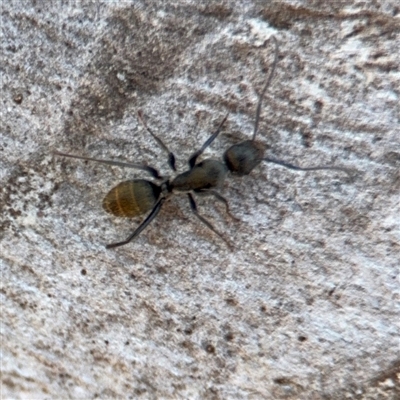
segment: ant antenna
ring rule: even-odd
[[[268,162],[283,166],[289,169],[300,171],[306,171],[327,170],[335,170],[344,172],[351,176],[354,174],[354,170],[342,167],[327,166],[305,167],[300,167],[283,161],[278,159],[272,158],[267,157],[262,160]]]
[[[175,161],[175,157],[174,155],[162,141],[159,137],[155,135],[152,131],[147,125],[143,118],[143,114],[141,110],[138,110],[137,114],[139,120],[147,131],[149,132],[152,137],[156,140],[160,147],[168,153],[168,163],[172,170],[176,171]]]
[[[264,96],[270,84],[274,74],[276,67],[278,59],[278,52],[279,48],[277,40],[274,35],[270,38],[274,41],[275,45],[275,50],[274,61],[273,63],[271,72],[265,85],[260,95],[260,96],[256,111],[256,115],[254,127],[254,131],[252,140],[254,141],[255,140],[258,128],[261,110],[262,102]]]

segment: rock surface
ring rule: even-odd
[[[2,399],[106,398],[265,399],[395,399],[400,397],[399,373],[400,145],[400,11],[396,1],[359,2],[263,1],[193,1],[143,2],[3,2],[2,7],[2,75],[1,160],[2,174],[1,303]],[[353,176],[331,171],[297,172],[271,164],[260,165],[246,178],[229,176],[222,191],[239,222],[227,216],[223,205],[208,197],[198,199],[199,211],[235,245],[233,250],[191,215],[186,196],[177,196],[168,201],[156,220],[132,244],[108,251],[103,245],[126,238],[141,220],[119,220],[104,213],[100,200],[116,183],[147,173],[52,155],[55,150],[84,156],[147,163],[170,175],[165,154],[137,120],[136,111],[142,109],[148,124],[177,155],[179,171],[185,170],[187,158],[204,142],[226,114],[230,113],[221,135],[203,156],[220,158],[227,147],[251,136],[258,97],[273,60],[272,34],[279,41],[279,63],[263,105],[258,140],[268,145],[268,155],[302,166],[335,165],[358,170]]]

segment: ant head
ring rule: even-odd
[[[248,175],[263,159],[266,148],[264,144],[253,140],[247,140],[232,146],[224,153],[223,157],[224,161],[228,168],[231,172],[240,176]]]

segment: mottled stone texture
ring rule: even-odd
[[[2,399],[103,399],[399,399],[400,393],[399,321],[400,163],[399,81],[400,13],[398,1],[191,1],[31,1],[6,1],[1,4],[1,207],[1,358]],[[124,247],[106,251],[105,244],[125,239],[142,219],[118,219],[105,214],[101,206],[103,196],[119,182],[137,177],[152,179],[148,173],[54,156],[54,150],[86,156],[146,163],[171,176],[165,153],[137,121],[136,111],[142,109],[147,123],[176,155],[179,172],[187,168],[187,158],[205,141],[229,110],[229,117],[220,136],[204,156],[221,159],[228,146],[251,137],[257,99],[273,60],[272,34],[279,40],[279,60],[275,77],[263,103],[258,140],[268,146],[267,155],[301,166],[335,165],[358,170],[353,176],[331,171],[297,172],[272,164],[261,164],[246,178],[228,176],[222,192],[238,222],[228,216],[222,203],[211,197],[198,197],[199,211],[235,245],[233,250],[191,214],[186,196],[180,194],[167,202],[157,219],[136,241]]]

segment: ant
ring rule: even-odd
[[[274,60],[270,74],[260,94],[256,112],[253,136],[251,140],[247,140],[233,145],[224,152],[223,157],[224,163],[213,159],[206,159],[198,163],[197,159],[219,134],[223,125],[228,117],[228,113],[219,125],[217,129],[197,151],[191,155],[188,161],[189,169],[179,174],[172,180],[163,178],[155,168],[143,165],[84,157],[58,152],[53,153],[61,156],[99,162],[105,164],[142,170],[151,174],[154,178],[163,181],[159,185],[144,179],[136,179],[122,182],[110,190],[103,200],[103,208],[108,212],[118,217],[135,217],[151,211],[131,235],[126,240],[106,245],[108,249],[124,245],[135,239],[156,217],[165,201],[176,192],[183,192],[187,193],[191,210],[197,218],[222,239],[231,247],[230,243],[216,230],[210,222],[198,213],[193,194],[209,194],[225,204],[227,213],[235,219],[230,213],[227,200],[214,189],[221,188],[228,172],[241,176],[247,175],[263,161],[274,163],[290,169],[302,171],[327,170],[336,170],[350,173],[349,169],[332,166],[320,166],[303,168],[274,158],[265,157],[266,146],[256,140],[263,98],[272,80],[277,65],[279,48],[276,38],[272,36],[275,45]],[[138,117],[145,128],[156,141],[161,148],[168,153],[168,164],[172,170],[176,172],[175,156],[159,138],[148,127],[143,118],[143,114],[139,110]]]

